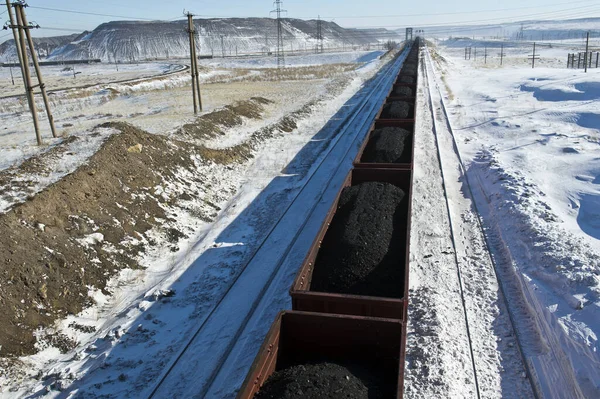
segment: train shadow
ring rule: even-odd
[[[256,178],[266,180],[262,187],[241,188],[220,213],[218,220],[210,225],[208,235],[192,247],[184,262],[189,264],[185,271],[171,283],[162,285],[152,292],[137,298],[132,305],[119,312],[127,325],[119,326],[106,324],[96,332],[94,344],[77,348],[73,353],[79,374],[69,374],[70,385],[62,390],[61,384],[68,370],[45,377],[34,394],[26,397],[37,398],[52,392],[59,398],[84,397],[118,397],[131,396],[132,386],[142,397],[154,385],[195,331],[210,315],[211,310],[217,305],[244,270],[246,264],[254,255],[256,248],[270,232],[272,227],[286,211],[296,195],[340,133],[339,128],[372,82],[367,82],[300,150],[278,175],[271,178],[249,175],[245,176],[248,182]],[[248,198],[247,206],[240,212],[236,207]],[[207,242],[211,231],[220,231],[214,239]],[[304,242],[307,252],[312,242]],[[296,261],[298,269],[302,261],[299,257]],[[358,147],[353,145],[352,151],[358,152]],[[314,216],[325,218],[325,213]]]

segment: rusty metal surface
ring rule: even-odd
[[[410,200],[412,192],[411,184],[412,180],[412,171],[396,169],[377,169],[355,168],[348,175],[328,213],[303,263],[290,291],[290,295],[292,299],[292,306],[294,310],[389,318],[403,319],[406,306],[406,280],[403,298],[390,298],[319,292],[310,291],[311,282],[315,264],[322,241],[335,214],[342,190],[346,187],[372,181],[379,181],[393,184],[404,190],[408,196],[407,200]],[[399,267],[405,267],[405,281],[407,276],[406,271],[408,257],[408,247],[406,247],[406,258],[399,261]],[[407,227],[406,235],[410,234],[408,227],[410,223],[410,202],[407,209]],[[407,245],[405,242],[400,245]]]
[[[348,316],[291,311],[286,311],[279,314],[266,337],[238,394],[236,399],[251,399],[274,371],[294,365],[317,361],[346,362],[355,362],[381,370],[391,370],[396,379],[395,398],[403,398],[404,355],[405,351],[404,339],[405,327],[401,321],[391,319]]]

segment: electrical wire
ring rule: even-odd
[[[134,20],[152,21],[156,21],[158,19],[153,19],[138,17],[132,17],[119,15],[107,14],[87,12],[81,11],[62,9],[34,6],[29,6],[29,8],[49,11],[69,13],[85,15],[100,16],[108,17],[113,18],[120,18]]]
[[[597,4],[585,6],[565,9],[549,12],[521,15],[517,17],[499,17],[464,21],[444,22],[446,23],[424,24],[413,23],[407,24],[401,24],[403,27],[409,25],[415,27],[424,28],[442,26],[455,26],[463,24],[488,22],[497,21],[503,21],[496,24],[504,23],[525,22],[523,18],[534,17],[546,17],[550,15],[554,18],[566,17],[568,15],[572,15],[571,11],[575,10],[586,9],[592,7],[597,7]],[[386,28],[399,27],[398,23],[397,25],[364,26],[360,28]],[[583,15],[587,15],[591,12],[596,12],[596,10],[588,10]]]
[[[474,10],[453,12],[437,13],[406,14],[392,15],[357,16],[325,16],[320,18],[325,19],[356,19],[379,18],[400,18],[404,17],[427,16],[461,15],[466,14],[475,14],[508,11],[513,11],[529,9],[538,9],[543,7],[537,6],[529,6],[525,7],[506,8],[486,10]],[[579,4],[584,3],[597,3],[597,0],[581,0],[583,1],[568,2],[549,4],[543,6],[544,9],[555,6]],[[300,18],[317,18],[315,17],[297,17]]]
[[[82,33],[89,30],[85,29],[79,29],[67,28],[49,27],[43,26],[45,27],[40,27],[41,30],[45,30],[60,31],[76,33]]]

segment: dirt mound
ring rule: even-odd
[[[404,192],[399,188],[391,184],[376,182],[371,182],[343,189],[339,202],[337,212],[324,239],[316,261],[311,287],[312,291],[401,298],[403,294],[405,244],[407,212],[407,200]]]
[[[405,143],[411,135],[409,131],[401,128],[391,127],[387,127],[380,129],[375,129],[366,147],[361,162],[378,163],[411,163],[411,154],[410,149],[405,150]]]
[[[242,125],[244,118],[255,119],[261,119],[263,112],[265,111],[264,106],[273,103],[269,100],[261,97],[254,97],[248,100],[239,101],[231,105],[227,105],[222,109],[200,116],[192,123],[183,125],[175,134],[183,139],[191,139],[196,140],[213,138],[225,134],[225,130],[233,127]]]
[[[399,86],[401,87],[397,87],[394,91],[394,95],[396,96],[403,97],[413,97],[414,93],[412,88],[405,86]]]
[[[412,105],[405,101],[393,101],[384,105],[382,115],[381,113],[381,118],[390,119],[408,119],[411,115]]]
[[[0,305],[4,311],[0,314],[0,343],[2,356],[35,353],[33,331],[40,326],[47,326],[57,318],[77,313],[90,304],[88,286],[104,289],[109,278],[124,268],[137,268],[137,256],[145,251],[144,234],[151,228],[170,218],[161,205],[174,203],[179,199],[156,195],[153,189],[165,180],[173,180],[180,169],[194,170],[194,156],[202,153],[202,148],[147,133],[124,123],[113,123],[103,126],[116,128],[122,132],[109,138],[87,164],[19,206],[0,216],[0,225],[5,234],[0,235],[0,262],[4,266],[0,272]],[[140,239],[138,243],[130,243],[132,236]],[[202,184],[199,178],[191,183]],[[165,241],[170,238],[165,230]]]
[[[388,383],[378,374],[361,366],[352,366],[346,367],[333,363],[320,363],[294,366],[274,373],[254,397],[258,399],[322,399],[326,398],[371,399],[381,399],[393,397],[394,385]]]

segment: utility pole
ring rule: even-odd
[[[53,137],[57,137],[53,116],[50,109],[48,97],[46,91],[33,41],[29,30],[40,26],[35,25],[30,25],[27,20],[24,9],[27,5],[23,0],[11,5],[10,0],[6,0],[7,10],[9,15],[10,23],[9,27],[13,30],[13,34],[23,77],[26,94],[33,120],[37,143],[41,145],[42,141],[34,93],[34,87],[40,87]],[[28,51],[27,45],[29,45],[29,50],[37,76],[38,81],[38,85],[34,86],[32,83],[27,51]],[[16,20],[16,24],[13,16],[11,7],[15,8]]]
[[[322,54],[323,50],[323,42],[322,25],[322,21],[320,20],[320,16],[319,14],[317,21],[317,52]]]
[[[588,56],[591,61],[591,57],[589,57],[589,31],[588,30],[586,37],[586,52],[584,60],[585,60],[585,65],[584,72],[587,73],[588,65]]]
[[[270,52],[269,51],[268,33],[268,32],[269,31],[265,31],[265,45],[266,53]]]
[[[504,47],[502,43],[501,47],[500,58],[500,64],[502,67],[503,63],[503,58],[505,54],[504,53]]]
[[[225,58],[226,54],[225,53],[224,41],[224,37],[225,36],[221,35],[220,36],[222,51],[222,58]]]
[[[487,64],[487,47],[484,47],[484,64]]]
[[[532,70],[535,66],[535,60],[540,58],[538,57],[540,56],[536,55],[536,44],[534,41],[533,46],[533,54],[528,57],[531,58],[532,62]]]
[[[273,5],[277,8],[270,13],[276,13],[277,17],[277,60],[277,64],[278,68],[285,66],[284,44],[282,20],[280,15],[288,11],[281,9],[281,6],[283,2],[282,0],[276,0]]]
[[[199,74],[198,69],[196,48],[195,35],[196,34],[195,27],[193,21],[193,17],[194,15],[188,12],[189,13],[185,14],[188,18],[188,27],[187,31],[189,35],[190,47],[191,72],[192,82],[193,101],[194,113],[196,114],[198,111],[198,105],[201,112],[202,110],[202,104],[200,88],[199,81]]]
[[[9,64],[10,73],[11,77],[12,84],[14,87],[15,83],[14,78],[12,70],[12,62],[10,63]]]
[[[475,46],[474,53],[474,61],[476,61],[477,57],[477,49]]]
[[[35,50],[34,44],[30,30],[34,27],[39,28],[38,24],[36,26],[29,24],[24,9],[27,4],[23,2],[14,6],[16,6],[16,10],[21,12],[21,21],[23,25],[23,30],[27,40],[32,58],[38,81],[38,85],[41,91],[52,134],[55,139],[57,136],[53,115],[50,108],[50,104],[45,85],[43,79],[41,70]],[[34,99],[32,90],[32,100]]]

